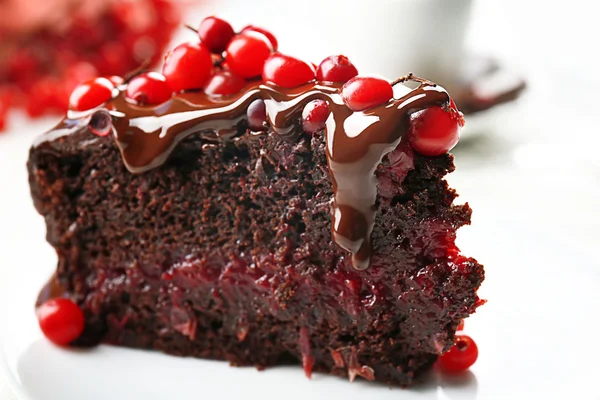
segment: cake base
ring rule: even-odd
[[[77,345],[89,345],[102,342],[132,347],[159,350],[176,355],[227,360],[233,365],[252,365],[262,368],[280,364],[301,363],[309,376],[312,370],[409,386],[416,374],[432,365],[439,354],[452,347],[456,326],[481,304],[476,292],[484,277],[483,267],[473,259],[462,257],[454,244],[456,228],[469,223],[471,211],[468,205],[452,205],[456,194],[442,178],[454,168],[451,155],[428,158],[399,149],[386,158],[376,174],[379,182],[378,211],[372,236],[374,245],[371,266],[365,271],[354,270],[348,254],[332,242],[330,206],[332,191],[325,156],[323,135],[304,135],[291,141],[246,135],[229,142],[209,143],[193,136],[179,144],[165,165],[138,176],[127,171],[111,138],[97,138],[91,146],[90,133],[85,131],[44,143],[32,149],[29,164],[31,190],[37,210],[47,219],[48,240],[56,249],[59,259],[53,290],[43,291],[41,298],[60,295],[70,297],[81,306],[86,316],[86,330]]]

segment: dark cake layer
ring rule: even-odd
[[[173,354],[228,360],[232,365],[255,365],[261,368],[286,362],[302,362],[307,373],[314,370],[405,385],[410,384],[415,373],[433,364],[437,354],[451,347],[458,322],[474,311],[479,302],[476,291],[484,277],[483,267],[474,260],[460,256],[454,245],[456,228],[469,223],[471,211],[468,205],[451,205],[456,195],[441,177],[454,169],[451,155],[428,158],[397,150],[386,157],[377,172],[379,183],[378,207],[372,236],[374,248],[371,266],[363,272],[352,268],[349,254],[332,242],[330,205],[332,192],[322,135],[285,141],[269,135],[254,137],[247,134],[230,142],[208,143],[194,136],[183,141],[163,166],[139,175],[128,173],[112,138],[98,138],[84,131],[33,147],[28,165],[32,194],[38,211],[45,217],[48,228],[47,239],[56,248],[59,260],[54,292],[58,286],[82,306],[88,323],[80,345],[102,341],[134,347],[159,349]],[[401,184],[403,172],[414,156],[415,167]]]

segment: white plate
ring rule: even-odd
[[[503,219],[495,208],[477,207],[475,226],[463,229],[460,243],[465,253],[475,256],[486,265],[487,278],[480,294],[490,301],[466,322],[466,332],[474,337],[480,347],[480,358],[470,373],[456,379],[433,375],[428,383],[406,390],[358,381],[351,384],[343,379],[317,374],[311,381],[305,378],[300,367],[275,368],[260,372],[252,368],[233,368],[223,362],[178,358],[155,353],[102,346],[89,350],[67,350],[54,347],[41,336],[34,314],[33,304],[38,291],[54,268],[55,256],[52,249],[45,243],[43,221],[34,211],[29,199],[25,171],[14,167],[24,162],[28,139],[4,138],[0,148],[0,187],[9,189],[0,201],[0,265],[3,270],[0,285],[0,363],[19,397],[24,400],[209,399],[316,399],[450,399],[454,400],[493,399],[599,399],[596,380],[600,374],[600,348],[597,344],[600,301],[600,269],[591,258],[571,248],[560,237],[561,232],[543,231]]]

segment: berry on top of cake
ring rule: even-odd
[[[54,298],[67,298],[83,311],[85,326],[73,345],[106,343],[161,350],[171,354],[228,360],[233,365],[254,365],[260,368],[291,362],[302,363],[307,376],[316,371],[406,385],[453,346],[458,325],[483,302],[476,294],[485,274],[477,260],[463,256],[455,245],[456,229],[470,222],[470,207],[452,204],[456,194],[442,178],[455,168],[449,151],[456,143],[465,120],[446,91],[438,85],[410,74],[394,81],[362,74],[345,55],[330,56],[317,65],[279,51],[276,37],[265,29],[249,25],[237,32],[224,19],[209,17],[200,24],[193,40],[176,46],[165,58],[161,71],[139,71],[131,77],[95,77],[72,91],[67,118],[33,144],[28,164],[31,190],[36,208],[46,219],[49,240],[59,256],[57,271],[39,297],[38,306]],[[66,325],[76,332],[78,317],[68,302]],[[395,96],[394,87],[412,81],[417,87]],[[462,346],[447,359],[461,358],[469,346]]]

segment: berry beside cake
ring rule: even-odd
[[[457,195],[442,178],[455,168],[449,151],[456,143],[464,120],[444,88],[410,74],[393,82],[361,74],[345,56],[329,56],[318,66],[278,52],[275,36],[261,28],[249,26],[237,33],[223,20],[210,16],[199,25],[198,39],[178,46],[166,56],[161,73],[142,71],[129,78],[96,78],[81,85],[71,94],[69,115],[54,129],[40,137],[32,147],[28,164],[33,202],[47,223],[47,238],[58,254],[58,268],[38,298],[38,316],[42,330],[54,343],[80,345],[104,343],[163,351],[170,354],[227,360],[233,365],[263,367],[300,362],[308,376],[316,371],[408,386],[442,354],[463,356],[461,367],[449,360],[443,364],[464,369],[474,362],[471,342],[455,334],[463,319],[484,302],[476,295],[485,273],[478,261],[461,255],[455,244],[456,229],[470,222],[470,207],[452,204]],[[465,363],[464,353],[468,347],[471,360]]]

